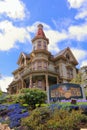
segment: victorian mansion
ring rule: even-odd
[[[76,77],[77,69],[76,70],[76,65],[78,65],[78,63],[76,59],[71,51],[69,47],[65,48],[65,49],[60,51],[58,54],[54,55],[50,54],[52,53],[48,51],[48,48],[49,40],[45,35],[45,34],[43,30],[43,25],[39,23],[35,37],[32,40],[32,45],[33,49],[31,53],[29,54],[27,54],[23,52],[20,55],[17,63],[19,67],[15,70],[14,70],[12,74],[13,74],[14,78],[12,82],[10,84],[7,90],[8,90],[8,93],[12,94],[17,93],[23,88],[30,88],[34,87],[39,88],[43,90],[47,91],[51,85],[59,83],[66,83],[71,81],[71,79]]]

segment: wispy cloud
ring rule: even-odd
[[[15,24],[14,25],[15,20],[21,21],[22,19],[23,21],[26,16],[29,16],[29,12],[26,7],[24,3],[23,4],[22,0],[1,0],[0,3],[0,20],[1,18],[0,27],[0,50],[3,51],[7,51],[13,48],[18,48],[18,44],[17,44],[18,42],[23,43],[25,43],[27,39],[30,43],[30,35],[26,27],[24,27],[20,26],[20,27]],[[17,24],[17,21],[16,22]]]
[[[85,18],[86,20],[87,16],[87,0],[67,0],[69,4],[69,7],[72,8],[77,9],[77,13],[75,17],[75,19],[81,19]]]
[[[27,40],[30,41],[30,36],[27,30],[26,29],[26,28],[21,27],[17,27],[12,24],[12,22],[10,22],[6,20],[7,21],[2,21],[0,24],[0,32],[1,30],[0,35],[0,50],[5,51],[5,50],[9,50],[9,49],[17,47],[17,46],[16,42],[20,42],[23,43]]]
[[[75,48],[71,48],[72,51],[77,60],[79,61],[86,58],[87,56],[87,51],[83,50],[84,49]]]
[[[8,16],[10,18],[14,19],[18,19],[22,20],[26,17],[26,13],[28,13],[29,15],[29,13],[25,7],[24,3],[20,0],[1,0],[0,3],[0,14]]]
[[[86,66],[87,66],[87,60],[84,60],[83,62],[82,60],[81,67]]]
[[[46,31],[45,32],[46,35],[49,39],[50,44],[49,42],[49,49],[48,47],[49,51],[57,53],[55,52],[57,52],[61,49],[58,48],[58,42],[59,42],[67,38],[67,34],[64,32],[59,32],[51,29]]]
[[[2,78],[0,80],[0,87],[3,92],[7,92],[8,85],[12,82],[13,78],[14,77],[6,76],[2,76]]]
[[[87,23],[83,23],[85,24],[75,25],[71,25],[68,29],[69,39],[73,39],[77,41],[83,41],[87,39]]]
[[[81,7],[82,5],[86,0],[67,0],[69,3],[70,8],[76,8],[76,9]]]

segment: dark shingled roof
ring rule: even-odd
[[[54,58],[55,58],[64,54],[64,52],[69,48],[64,48],[66,49],[62,50],[55,55]]]

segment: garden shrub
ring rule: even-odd
[[[31,88],[33,89],[25,88],[27,89],[22,89],[21,93],[18,98],[18,102],[21,104],[26,104],[27,105],[28,103],[29,107],[31,107],[33,110],[36,106],[36,104],[39,104],[39,107],[43,102],[44,104],[47,98],[46,92],[39,89],[33,88],[35,89]]]
[[[29,129],[30,130],[79,130],[82,126],[83,128],[87,127],[87,115],[86,117],[83,113],[82,115],[82,111],[78,110],[79,111],[72,110],[70,113],[68,110],[60,109],[61,110],[56,109],[53,111],[48,108],[50,107],[44,107],[46,108],[42,107],[44,108],[39,108],[34,110],[29,117],[22,119],[22,124],[23,126],[27,126]]]
[[[6,98],[7,94],[4,94],[0,89],[0,104],[5,103],[6,102]]]
[[[83,115],[81,111],[72,111],[70,112],[66,110],[61,109],[59,110],[55,110],[51,118],[47,123],[46,125],[47,125],[48,130],[51,128],[51,129],[56,130],[59,128],[59,130],[70,130],[68,129],[73,130],[77,130],[75,129],[79,130],[81,128],[80,125],[83,119],[84,119],[85,122],[84,127],[87,127],[86,125],[87,121],[87,117],[84,115]]]
[[[50,109],[49,109],[46,107],[39,107],[41,108],[37,108],[34,110],[33,111],[30,115],[31,116],[24,118],[26,119],[22,119],[22,123],[21,121],[22,126],[28,126],[29,130],[45,130],[46,129],[45,125],[48,119],[49,120],[51,117],[51,113]]]

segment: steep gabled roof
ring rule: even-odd
[[[61,56],[64,54],[67,48],[63,49],[65,50],[62,50],[55,55],[54,58]]]
[[[21,52],[17,62],[17,64],[19,64],[22,57],[25,59],[30,59],[30,54],[24,53],[26,52]]]
[[[55,59],[58,58],[62,57],[65,58],[65,54],[68,52],[69,52],[73,60],[72,62],[76,65],[78,65],[78,62],[72,52],[70,48],[68,47],[66,48],[65,49],[60,51],[59,53],[54,56]]]

